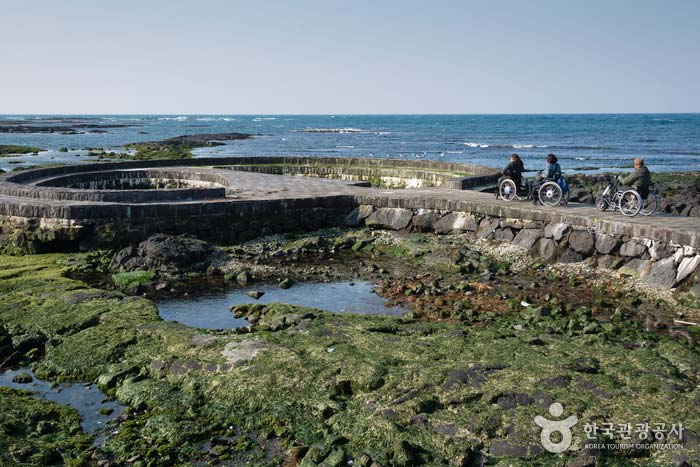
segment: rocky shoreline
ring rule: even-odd
[[[246,229],[245,235],[214,245],[213,237],[185,235],[182,210],[171,231],[121,237],[113,224],[98,231],[110,243],[81,243],[84,252],[0,256],[0,369],[29,367],[38,380],[92,384],[126,408],[106,430],[93,437],[76,427],[77,412],[47,401],[37,405],[24,390],[0,388],[0,406],[13,405],[0,420],[0,463],[9,465],[140,466],[156,465],[383,466],[446,465],[476,467],[488,465],[595,466],[695,465],[700,457],[700,418],[690,408],[700,403],[700,261],[695,232],[605,219],[595,219],[501,205],[488,195],[463,193],[427,204],[419,198],[388,198],[369,194],[329,201],[334,222],[324,223],[320,210],[285,202],[279,211],[265,211],[267,200],[228,223],[213,219],[222,230]],[[401,316],[336,313],[282,303],[264,303],[258,285],[293,290],[302,282],[368,281],[387,304],[409,310]],[[190,300],[190,292],[208,287],[244,290],[251,303],[231,307],[231,316],[247,320],[243,325],[198,328],[162,319],[154,299]],[[680,446],[672,451],[647,448],[608,450],[588,447],[585,423],[683,423],[684,437],[657,429],[650,434]],[[559,455],[544,451],[534,417],[544,416],[555,401],[582,421],[573,431],[573,448]],[[212,141],[210,134],[199,141],[173,141],[178,150]],[[27,241],[20,230],[9,231],[15,248]],[[290,232],[323,224],[337,227],[303,234]],[[232,184],[239,188],[254,175],[237,173]],[[692,225],[689,219],[673,219],[681,225]],[[40,230],[47,221],[35,217]]]
[[[648,286],[664,289],[676,288],[680,291],[688,291],[692,301],[700,298],[700,254],[695,248],[665,241],[653,240],[627,235],[601,232],[593,228],[559,222],[547,222],[499,217],[461,212],[443,212],[438,210],[397,208],[377,208],[367,205],[362,205],[347,216],[346,224],[356,226],[370,226],[400,231],[434,232],[440,235],[455,233],[465,233],[471,238],[506,242],[529,251],[544,263],[584,263],[590,266],[610,270],[616,270],[623,274],[638,277],[646,282]]]
[[[363,228],[270,237],[222,248],[188,236],[157,235],[127,248],[86,253],[0,257],[0,360],[2,366],[31,364],[38,378],[91,382],[128,407],[98,445],[88,447],[91,438],[76,429],[71,409],[49,416],[50,403],[32,406],[23,391],[0,389],[0,404],[23,408],[33,418],[0,418],[6,462],[44,465],[51,462],[108,467],[120,465],[322,465],[326,466],[499,465],[692,465],[700,456],[700,419],[687,409],[700,401],[699,327],[677,325],[673,318],[690,319],[694,310],[671,296],[663,298],[633,289],[633,278],[592,274],[575,265],[544,265],[532,259],[525,249],[462,233],[439,236]],[[213,279],[237,287],[259,283],[330,281],[355,277],[376,283],[380,294],[411,309],[404,317],[343,315],[282,304],[239,306],[232,312],[252,323],[249,327],[207,331],[160,320],[154,305],[141,294],[183,296],[190,285]],[[585,448],[583,424],[574,430],[574,450],[558,455],[543,451],[533,416],[545,413],[554,400],[585,421],[684,423],[685,433],[682,450],[603,451]],[[21,433],[33,433],[32,443]]]

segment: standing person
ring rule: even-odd
[[[515,183],[518,190],[522,189],[522,173],[525,171],[524,164],[518,154],[514,153],[510,157],[510,161],[504,169],[502,173],[503,175],[512,179]]]
[[[642,199],[644,200],[648,197],[649,189],[651,185],[651,174],[642,158],[638,157],[634,159],[634,170],[628,175],[626,177],[618,176],[619,182],[623,185],[628,186],[637,191]]]
[[[545,169],[543,175],[545,179],[553,180],[557,181],[562,175],[561,168],[559,164],[557,158],[554,154],[550,154],[547,156]]]

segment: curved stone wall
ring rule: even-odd
[[[241,158],[236,165],[220,166],[227,169],[279,175],[295,175],[356,181],[365,181],[380,186],[392,188],[415,188],[438,187],[453,189],[467,189],[495,182],[500,175],[499,171],[492,168],[470,164],[460,164],[434,161],[416,160],[318,157],[273,157],[269,158]]]
[[[463,189],[493,182],[498,178],[498,172],[493,169],[481,166],[428,161],[412,161],[384,159],[294,157],[229,157],[174,160],[110,162],[41,168],[0,175],[0,196],[55,201],[130,203],[139,204],[157,202],[168,202],[222,199],[237,192],[221,171],[211,170],[211,165],[222,169],[270,174],[286,174],[305,175],[353,181],[370,180],[374,177],[384,178],[389,184],[413,187],[432,186],[455,189]],[[36,207],[29,211],[10,206],[3,210],[5,215],[35,215],[42,211]],[[42,218],[68,212],[64,207],[58,210],[45,210]],[[85,218],[103,217],[101,207],[99,212]],[[113,211],[125,212],[124,208],[109,208]]]
[[[76,201],[130,203],[142,203],[158,201],[176,201],[218,199],[226,197],[227,179],[213,175],[189,172],[158,170],[117,170],[94,172],[84,172],[45,177],[46,173],[40,169],[33,173],[34,177],[28,179],[31,183],[16,183],[17,177],[5,177],[5,183],[0,183],[0,195],[16,197],[57,201]],[[174,183],[177,188],[158,188],[162,184]]]
[[[574,203],[554,208],[533,205],[527,202],[505,202],[483,192],[440,188],[393,190],[371,188],[360,183],[320,178],[326,175],[353,178],[400,170],[403,176],[442,177],[448,187],[476,185],[499,177],[493,169],[425,161],[393,161],[369,159],[251,157],[239,158],[115,162],[34,169],[0,176],[0,251],[43,251],[111,246],[142,240],[153,233],[190,233],[212,241],[228,243],[267,234],[334,226],[368,224],[402,230],[417,230],[437,232],[470,231],[483,238],[510,241],[530,249],[546,260],[594,260],[638,264],[641,276],[652,270],[655,282],[667,287],[684,281],[685,271],[700,261],[700,226],[695,218],[664,216],[627,218],[612,212],[602,213],[591,207]],[[145,180],[152,185],[173,183],[174,189],[130,189]],[[303,173],[316,178],[282,177],[270,173]],[[475,174],[470,177],[452,177],[455,172]],[[558,240],[557,228],[565,232]]]
[[[472,177],[457,177],[444,173],[429,171],[420,171],[415,169],[368,167],[359,167],[303,165],[295,166],[271,165],[262,166],[248,165],[238,165],[234,166],[221,166],[227,169],[267,174],[315,177],[351,181],[359,181],[366,182],[370,185],[389,188],[415,188],[438,187],[457,189],[462,189],[463,181]]]
[[[368,180],[373,177],[388,177],[397,180],[413,180],[413,183],[403,184],[416,187],[435,186],[453,189],[467,189],[495,182],[501,174],[497,169],[478,165],[419,160],[414,161],[393,159],[313,157],[271,157],[259,156],[251,157],[198,158],[193,159],[115,162],[110,162],[32,169],[0,176],[0,187],[3,182],[21,184],[33,183],[37,180],[47,178],[87,172],[99,172],[148,168],[205,167],[219,167],[228,169],[275,174],[300,174],[312,176],[320,176],[336,174],[340,179],[344,173],[347,180]]]
[[[34,186],[41,186],[58,187],[74,189],[99,190],[133,190],[143,186],[143,189],[171,189],[194,188],[224,188],[229,185],[226,179],[215,174],[160,169],[156,170],[144,170],[135,169],[111,171],[89,172],[58,176],[40,180]]]

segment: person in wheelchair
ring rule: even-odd
[[[557,157],[553,154],[548,154],[546,161],[546,165],[543,174],[544,179],[558,181],[562,175],[561,166],[559,165]]]
[[[525,170],[523,161],[521,159],[518,154],[514,153],[510,156],[510,160],[509,162],[502,172],[503,176],[511,179],[516,183],[517,190],[522,191],[524,187],[522,174]]]
[[[619,176],[617,178],[621,185],[631,188],[638,192],[642,200],[646,200],[648,196],[650,187],[652,183],[651,178],[651,173],[645,165],[644,159],[638,157],[634,159],[634,171],[625,177]]]
[[[561,166],[558,162],[556,155],[550,153],[546,159],[546,164],[544,170],[538,172],[533,183],[533,193],[538,194],[541,186],[548,181],[552,181],[558,184],[561,188],[563,196],[567,194],[569,190],[568,184],[562,174]],[[533,200],[534,205],[539,203],[538,196],[535,196]],[[567,204],[567,199],[565,196],[562,201],[563,204]]]
[[[554,154],[550,154],[547,156],[545,168],[543,171],[539,171],[536,177],[535,182],[536,188],[547,181],[557,181],[562,177],[561,167],[558,162],[557,158]]]

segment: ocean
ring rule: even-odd
[[[269,156],[292,155],[368,157],[416,160],[422,159],[479,164],[496,167],[504,166],[512,152],[519,152],[529,170],[541,169],[547,154],[556,153],[565,173],[591,173],[628,170],[634,157],[643,157],[652,171],[677,171],[700,170],[700,114],[588,114],[566,115],[214,115],[1,115],[0,125],[48,126],[105,125],[127,125],[123,127],[99,129],[77,127],[77,134],[45,133],[0,133],[0,144],[16,144],[46,148],[38,155],[0,158],[0,168],[5,170],[47,163],[79,163],[93,160],[84,149],[98,147],[119,152],[123,144],[144,141],[152,141],[185,134],[240,132],[255,134],[253,139],[229,142],[223,146],[195,149],[195,157],[230,156]],[[59,148],[68,148],[69,152],[60,152]]]

